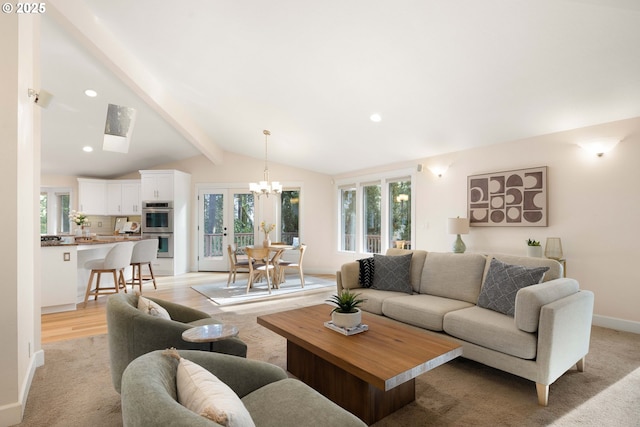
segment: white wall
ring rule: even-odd
[[[626,328],[640,333],[640,311],[637,306],[640,299],[640,271],[635,264],[640,258],[640,166],[640,118],[636,118],[582,129],[481,148],[384,167],[390,169],[424,164],[425,170],[416,177],[416,243],[413,247],[433,251],[450,251],[455,236],[446,234],[446,218],[458,216],[466,217],[467,190],[467,176],[470,175],[548,165],[549,219],[548,227],[472,227],[470,233],[463,237],[469,252],[494,252],[526,255],[525,242],[529,237],[544,242],[547,237],[561,237],[566,261],[568,276],[579,280],[581,288],[595,292],[595,305],[596,323],[620,327],[620,321],[615,325],[607,323],[608,317],[630,321]],[[622,140],[614,150],[599,158],[590,154],[575,144],[579,140],[612,135]],[[451,165],[441,179],[430,172],[428,166],[444,165]],[[341,178],[372,172],[368,170],[336,177]]]
[[[5,229],[3,233],[3,242],[5,249],[0,260],[0,269],[3,273],[2,296],[0,304],[0,340],[3,344],[0,361],[0,427],[20,423],[33,374],[40,345],[40,299],[39,286],[35,286],[39,277],[38,207],[39,169],[39,112],[27,95],[29,88],[37,88],[38,77],[35,73],[37,57],[39,18],[26,15],[9,14],[3,16],[0,28],[0,50],[3,59],[0,63],[0,112],[0,138],[2,142],[3,154],[0,163],[0,174],[3,183],[0,194],[4,207],[1,214]]]

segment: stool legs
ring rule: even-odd
[[[157,285],[155,277],[152,268],[151,263],[132,263],[132,278],[130,283],[132,286],[132,290],[137,284],[142,294],[142,286],[143,282],[142,271],[142,264],[147,264],[149,270],[151,279],[150,279],[153,283],[155,289],[157,289]]]
[[[90,276],[87,285],[83,306],[85,308],[90,295],[94,295],[94,300],[97,300],[99,295],[107,294],[118,293],[120,288],[124,289],[124,292],[127,293],[126,282],[124,276],[124,269],[114,270],[91,270]],[[114,287],[100,288],[101,274],[104,273],[112,273],[114,280]],[[92,290],[93,277],[96,276],[96,288]]]

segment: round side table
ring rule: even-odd
[[[237,327],[233,325],[223,324],[212,324],[208,325],[205,325],[194,327],[184,331],[181,338],[185,341],[199,343],[206,342],[210,342],[210,351],[213,351],[213,343],[225,339],[237,336],[239,332]]]

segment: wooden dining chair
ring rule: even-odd
[[[247,288],[246,292],[248,293],[250,288],[252,287],[258,277],[262,275],[266,276],[268,290],[271,294],[271,278],[275,279],[275,267],[271,262],[269,255],[270,251],[269,248],[255,247],[246,246],[245,251],[248,257],[249,269],[249,277],[247,281]]]
[[[307,245],[301,244],[297,249],[299,252],[299,257],[297,261],[291,261],[280,260],[277,267],[278,269],[278,283],[282,283],[285,281],[285,277],[286,269],[294,269],[298,270],[299,275],[301,283],[301,287],[304,288],[304,275],[302,265],[303,259],[306,249]]]
[[[237,256],[237,246],[234,244],[229,244],[228,247],[229,269],[229,274],[227,284],[228,288],[231,282],[235,283],[236,279],[236,272],[249,272],[249,261],[245,259],[239,260]],[[233,276],[233,281],[231,280]]]

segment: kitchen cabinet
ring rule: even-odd
[[[141,215],[140,191],[141,183],[137,180],[116,180],[112,181],[108,181],[106,185],[107,203],[107,215]]]
[[[88,215],[104,215],[107,211],[107,180],[105,180],[78,178],[79,197],[78,210]]]
[[[174,173],[171,171],[167,172],[141,171],[141,192],[142,200],[146,201],[151,200],[157,200],[170,201],[174,199]]]
[[[76,309],[77,290],[77,247],[72,245],[67,246],[45,246],[41,248],[41,313],[44,314],[63,311],[70,311]]]

